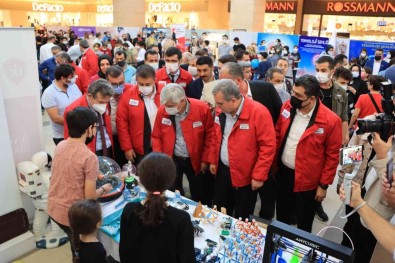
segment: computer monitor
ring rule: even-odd
[[[355,254],[353,250],[347,247],[345,247],[331,241],[326,240],[310,233],[277,221],[273,221],[268,227],[265,241],[264,254],[262,263],[293,262],[308,262],[331,263],[337,262],[352,263],[354,262]]]

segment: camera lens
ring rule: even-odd
[[[357,134],[371,133],[374,132],[381,132],[383,125],[382,121],[380,120],[358,120],[358,128]]]

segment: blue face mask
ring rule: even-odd
[[[114,90],[115,94],[115,95],[119,95],[123,93],[124,88],[124,84],[119,84],[121,85],[113,85]]]

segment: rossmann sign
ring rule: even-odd
[[[343,15],[380,16],[394,16],[395,8],[395,1],[376,0],[364,1],[338,1],[316,0],[304,1],[304,14],[318,14]]]

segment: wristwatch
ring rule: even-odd
[[[327,190],[329,186],[328,184],[323,184],[319,183],[319,185],[322,189]]]

